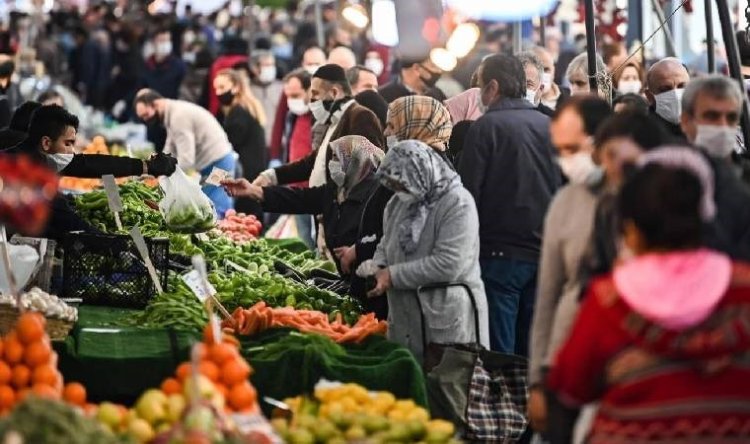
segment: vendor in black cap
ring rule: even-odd
[[[310,187],[320,186],[328,182],[327,161],[331,159],[327,144],[344,136],[357,135],[365,137],[377,147],[385,149],[384,131],[377,116],[370,110],[355,102],[351,96],[351,89],[344,70],[339,65],[330,64],[319,67],[313,76],[310,91],[310,108],[315,120],[313,128],[313,151],[307,156],[295,162],[262,172],[254,182],[257,186],[284,185],[298,182],[309,181]]]

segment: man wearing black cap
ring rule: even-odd
[[[316,122],[313,128],[313,151],[307,156],[295,162],[262,172],[253,183],[259,186],[280,185],[308,181],[310,187],[323,185],[327,182],[326,166],[329,155],[328,148],[329,142],[345,136],[358,135],[365,137],[378,147],[385,147],[383,129],[377,117],[373,112],[352,100],[351,88],[343,68],[337,65],[329,64],[320,67],[313,76],[310,91],[310,108]]]
[[[446,98],[444,93],[439,89],[434,86],[442,75],[442,71],[428,59],[419,61],[413,60],[401,60],[400,65],[400,75],[379,89],[379,92],[389,104],[399,98],[411,95],[422,95],[429,96],[443,102]]]

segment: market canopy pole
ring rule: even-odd
[[[585,22],[587,46],[588,68],[589,83],[591,92],[594,92],[598,90],[597,80],[596,51],[595,23],[594,18],[594,11],[593,0],[584,0],[585,6]]]
[[[716,71],[715,52],[715,43],[713,25],[712,0],[705,0],[704,13],[705,13],[706,31],[707,56],[708,70],[709,73],[713,73]]]
[[[546,16],[543,15],[539,16],[540,29],[539,33],[540,37],[540,43],[539,43],[542,48],[546,47]]]
[[[657,16],[659,22],[663,24],[662,28],[664,32],[666,38],[668,53],[669,56],[674,57],[676,56],[676,52],[674,40],[669,24],[667,20],[664,15],[664,13],[658,0],[651,0],[653,10]],[[684,0],[682,3],[684,4]],[[671,15],[670,18],[671,21]]]
[[[730,74],[734,79],[738,81],[742,91],[745,91],[744,79],[741,70],[740,60],[737,42],[728,6],[726,0],[716,0],[717,4],[717,10],[720,21]],[[743,101],[743,111],[741,121],[743,140],[746,148],[750,142],[750,115],[748,115],[748,108],[746,97]],[[750,156],[747,147],[742,154],[746,157]]]
[[[315,0],[314,10],[315,14],[316,28],[316,33],[318,45],[321,49],[325,50],[326,46],[323,26],[324,26],[323,19],[321,0]]]

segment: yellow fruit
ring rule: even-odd
[[[429,413],[423,408],[417,407],[411,411],[406,415],[406,419],[410,421],[416,421],[425,422],[429,421],[430,417]]]
[[[395,409],[388,412],[388,417],[390,420],[397,421],[404,421],[406,417],[406,416],[404,412],[400,410]]]
[[[394,409],[403,411],[404,412],[408,412],[416,408],[417,407],[413,400],[400,400],[396,401],[393,407]]]

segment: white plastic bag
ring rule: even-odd
[[[18,245],[6,244],[9,252],[11,268],[15,281],[17,291],[21,291],[27,284],[40,258],[36,250],[28,245]],[[0,260],[0,293],[7,294],[10,292],[9,284],[6,277],[6,271],[4,265],[4,261]]]
[[[216,212],[212,202],[202,190],[199,184],[191,179],[178,167],[170,177],[160,177],[159,182],[160,186],[164,192],[165,196],[159,203],[159,207],[169,229],[177,232],[190,233],[204,232],[214,228],[216,221]]]

